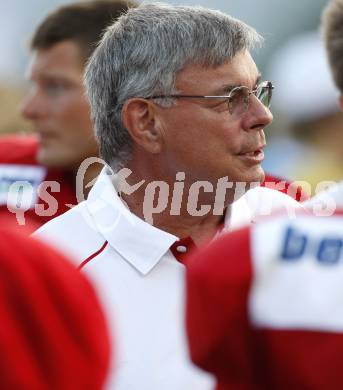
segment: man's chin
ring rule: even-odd
[[[251,173],[245,176],[245,180],[241,180],[243,183],[244,181],[248,184],[261,183],[259,184],[263,183],[263,182],[265,178],[265,174],[264,170],[260,167],[258,168],[257,168],[255,172],[251,172]]]
[[[67,168],[68,166],[66,159],[62,156],[55,153],[50,153],[45,150],[41,149],[39,149],[36,158],[39,164],[48,168],[54,168],[58,169]]]
[[[265,178],[265,173],[263,169],[261,168],[260,167],[260,172],[258,176],[258,180],[256,181],[258,181],[262,184],[264,182]]]

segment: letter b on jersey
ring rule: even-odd
[[[298,232],[294,228],[289,227],[286,232],[284,241],[281,254],[281,258],[287,261],[292,261],[300,259],[304,255],[306,248],[308,240],[306,236]]]

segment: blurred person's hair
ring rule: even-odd
[[[159,3],[143,4],[137,8],[130,10],[108,29],[88,64],[85,77],[86,87],[90,100],[101,156],[113,169],[118,170],[129,161],[132,149],[132,142],[129,134],[123,125],[121,115],[123,105],[129,98],[176,94],[175,81],[177,73],[189,64],[197,64],[207,67],[219,66],[231,59],[239,52],[250,49],[262,40],[255,30],[242,22],[220,12],[199,7],[175,6]],[[173,104],[172,99],[158,99],[158,103],[165,106]]]
[[[66,40],[70,40],[76,43],[80,47],[82,58],[85,62],[91,54],[95,48],[107,26],[108,26],[122,14],[126,12],[131,7],[136,7],[136,2],[129,0],[94,0],[92,1],[83,1],[63,6],[48,15],[37,28],[32,38],[30,46],[32,50],[43,50],[48,49],[56,44]]]
[[[343,0],[331,0],[324,10],[322,16],[322,31],[325,43],[329,61],[334,81],[340,92],[343,94]]]

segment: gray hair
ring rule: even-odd
[[[239,52],[245,49],[249,50],[257,43],[262,42],[262,38],[255,30],[244,23],[219,11],[211,10],[198,6],[174,6],[161,3],[145,3],[129,11],[108,28],[99,45],[90,59],[86,69],[85,80],[87,93],[90,100],[101,156],[115,171],[121,168],[131,159],[132,139],[122,123],[122,108],[126,100],[135,97],[144,97],[177,93],[175,89],[176,74],[188,64],[197,64],[207,67],[219,66],[231,59]],[[170,100],[158,103],[166,105],[171,103]]]

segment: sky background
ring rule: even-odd
[[[221,10],[248,23],[257,29],[266,39],[265,46],[255,57],[258,64],[263,70],[268,61],[269,56],[276,47],[300,31],[305,30],[315,29],[319,22],[319,16],[323,7],[327,4],[328,0],[197,0],[174,0],[169,3],[177,4],[200,5]],[[28,60],[27,51],[28,42],[34,28],[46,14],[60,4],[71,3],[67,0],[0,0],[0,83],[19,85],[23,82],[24,70]]]

